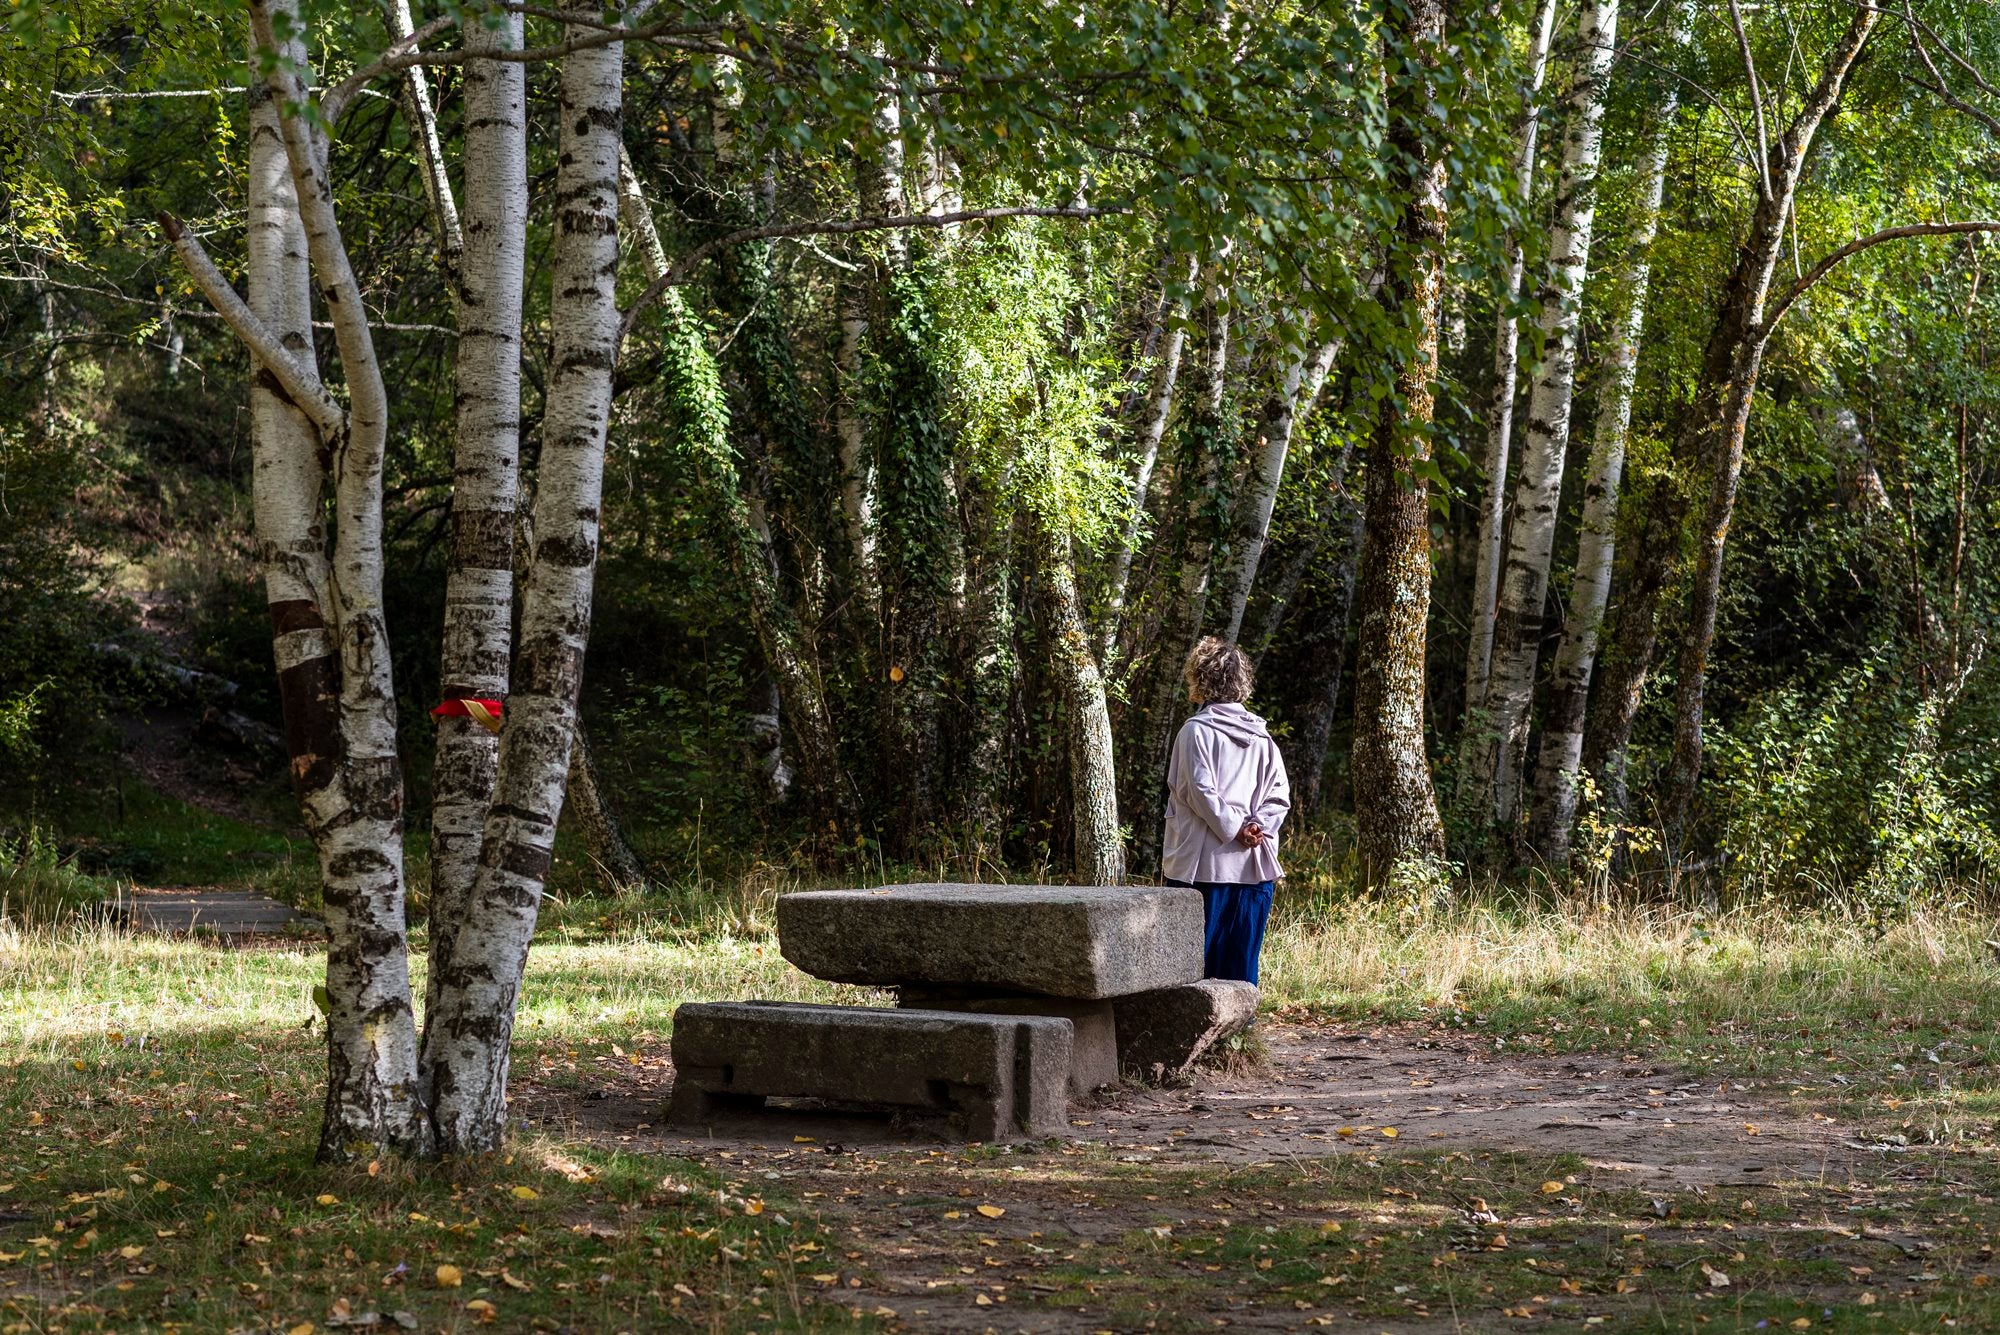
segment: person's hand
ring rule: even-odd
[[[1255,848],[1261,846],[1268,836],[1266,831],[1255,821],[1246,821],[1239,830],[1235,840],[1245,848]]]

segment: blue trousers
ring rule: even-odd
[[[1261,946],[1274,895],[1274,884],[1269,881],[1253,884],[1201,884],[1168,880],[1167,884],[1199,889],[1203,895],[1206,918],[1204,973],[1209,978],[1239,980],[1258,984]]]

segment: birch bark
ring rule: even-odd
[[[1085,885],[1115,885],[1123,883],[1125,864],[1119,821],[1113,737],[1104,680],[1092,650],[1092,642],[1077,593],[1070,540],[1039,515],[1030,515],[1036,551],[1037,588],[1053,642],[1053,656],[1067,714],[1075,875]]]
[[[1235,526],[1224,583],[1227,600],[1221,620],[1223,638],[1235,644],[1241,631],[1245,611],[1257,576],[1296,423],[1310,412],[1345,342],[1337,336],[1314,347],[1303,344],[1287,362],[1279,388],[1265,406],[1263,429],[1248,475],[1249,486],[1237,502]]]
[[[1580,66],[1568,102],[1556,221],[1551,238],[1548,276],[1540,294],[1543,361],[1531,395],[1526,446],[1523,456],[1494,637],[1492,666],[1484,704],[1492,740],[1474,750],[1473,780],[1491,796],[1488,814],[1497,827],[1510,832],[1519,820],[1534,687],[1539,660],[1560,498],[1568,451],[1583,293],[1594,229],[1605,98],[1616,40],[1617,0],[1588,0],[1579,17]]]
[[[1518,243],[1513,247],[1508,281],[1496,334],[1493,403],[1484,467],[1485,479],[1467,661],[1465,701],[1468,711],[1479,710],[1486,695],[1497,608],[1505,518],[1504,511],[1518,373],[1519,325],[1515,310],[1524,276],[1525,254]],[[1544,82],[1557,0],[1542,0],[1531,33],[1528,63],[1527,109],[1515,163],[1515,184],[1521,208],[1526,209],[1531,199],[1541,116],[1539,97]]]
[[[1172,405],[1186,339],[1186,300],[1175,301],[1166,319],[1166,330],[1145,411],[1137,431],[1138,460],[1132,482],[1130,518],[1110,558],[1111,569],[1099,638],[1098,661],[1108,666],[1119,643],[1130,574]]]
[[[440,1150],[452,1154],[493,1150],[504,1137],[509,1050],[519,992],[565,791],[588,633],[599,527],[602,476],[620,320],[615,302],[623,58],[622,42],[576,50],[563,58],[555,211],[556,238],[551,309],[553,343],[542,456],[535,502],[535,548],[526,583],[514,682],[477,875],[425,1036],[425,1064],[432,1077],[432,1115]],[[572,38],[592,31],[571,27]]]
[[[334,212],[324,136],[306,117],[279,114],[276,122],[294,187],[310,265],[328,311],[347,386],[349,407],[339,438],[331,443],[335,529],[328,583],[330,617],[339,659],[339,785],[304,813],[321,855],[328,931],[329,1083],[319,1154],[337,1160],[366,1147],[418,1153],[429,1147],[416,1073],[416,1037],[409,982],[402,849],[403,799],[390,652],[382,599],[383,558],[382,472],[388,425],[388,400],[359,288]],[[274,64],[265,82],[283,107],[309,103],[303,50]],[[257,44],[279,52],[273,19],[281,0],[251,0],[250,19]],[[299,30],[296,16],[286,9],[288,33]]]
[[[1623,269],[1614,286],[1607,324],[1609,331],[1586,484],[1577,561],[1540,747],[1531,832],[1532,847],[1551,865],[1566,866],[1576,813],[1586,714],[1601,625],[1609,601],[1623,471],[1651,271],[1651,249],[1659,222],[1672,125],[1678,108],[1678,85],[1670,81],[1653,115],[1654,129],[1640,166],[1641,178]],[[1686,37],[1689,10],[1683,2],[1671,31],[1674,46]]]
[[[1329,538],[1320,545],[1318,559],[1324,578],[1311,625],[1300,633],[1306,649],[1304,667],[1307,680],[1295,764],[1291,766],[1294,792],[1302,813],[1315,814],[1323,804],[1325,764],[1338,712],[1352,614],[1358,561],[1363,538],[1363,506],[1346,482],[1353,451],[1351,442],[1335,471],[1334,486],[1338,494],[1324,523]]]
[[[1385,396],[1366,460],[1364,535],[1357,592],[1356,719],[1352,761],[1362,880],[1366,887],[1388,884],[1406,859],[1437,862],[1445,855],[1443,832],[1426,754],[1424,729],[1426,640],[1430,593],[1430,538],[1427,484],[1413,466],[1429,461],[1447,223],[1445,121],[1437,90],[1438,70],[1444,55],[1444,0],[1408,0],[1397,8],[1388,39],[1394,46],[1388,104],[1393,187],[1404,199],[1387,276],[1378,297],[1390,328],[1405,330],[1411,343],[1398,365],[1392,394]]]
[[[519,488],[520,350],[528,204],[524,67],[515,61],[471,60],[464,66],[464,234],[450,267],[457,275],[456,437],[440,675],[443,699],[507,697],[514,594],[514,530]],[[427,1011],[434,1005],[474,880],[498,761],[498,738],[470,717],[438,718],[433,786]],[[464,49],[480,52],[520,48],[523,22],[518,15],[501,15],[496,28],[476,18],[462,25]],[[449,183],[440,181],[441,198],[450,201]],[[441,157],[433,174],[443,177]]]

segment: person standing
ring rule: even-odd
[[[1282,757],[1262,718],[1244,706],[1253,686],[1251,661],[1239,648],[1216,637],[1205,637],[1191,650],[1183,675],[1195,713],[1182,725],[1172,749],[1168,778],[1168,797],[1161,872],[1167,884],[1200,889],[1206,906],[1205,976],[1258,983],[1261,946],[1277,879],[1283,874],[1278,859],[1278,831],[1290,807],[1289,783]]]

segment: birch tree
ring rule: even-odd
[[[1612,284],[1598,401],[1585,488],[1577,560],[1540,745],[1531,830],[1531,845],[1551,865],[1565,866],[1577,808],[1586,714],[1601,625],[1608,605],[1615,559],[1619,505],[1651,272],[1653,243],[1659,223],[1672,129],[1678,105],[1678,84],[1669,80],[1652,115],[1652,129],[1638,170],[1638,197],[1633,205],[1623,264]],[[1681,2],[1670,28],[1670,45],[1679,45],[1688,32],[1689,7]]]
[[[1604,104],[1616,38],[1617,0],[1588,0],[1580,13],[1578,31],[1581,54],[1564,126],[1564,154],[1546,278],[1540,294],[1543,359],[1531,396],[1526,447],[1522,461],[1493,644],[1493,662],[1484,705],[1493,741],[1474,750],[1473,781],[1490,793],[1490,818],[1505,831],[1517,823],[1561,491],[1567,458],[1584,287],[1594,229]]]
[[[1289,449],[1297,422],[1311,411],[1345,342],[1337,336],[1314,345],[1302,343],[1286,358],[1281,383],[1265,404],[1260,434],[1246,476],[1246,485],[1238,498],[1227,567],[1222,581],[1226,599],[1220,622],[1224,639],[1236,643],[1265,548]]]
[[[293,772],[303,820],[318,852],[329,939],[327,974],[328,1085],[319,1154],[335,1162],[366,1146],[420,1153],[431,1145],[418,1083],[416,1035],[408,972],[402,844],[402,789],[390,653],[383,610],[382,472],[389,404],[361,295],[334,212],[322,122],[285,111],[309,105],[301,24],[286,0],[252,0],[250,304],[239,298],[192,233],[164,214],[160,223],[198,286],[260,364],[253,410],[256,516]],[[314,363],[307,278],[316,283],[331,318],[350,405],[343,411],[326,392]],[[334,523],[329,560],[320,503],[322,479],[331,473]]]
[[[571,51],[562,60],[551,325],[553,342],[542,455],[534,504],[535,546],[524,595],[514,683],[478,869],[465,920],[455,937],[426,1027],[424,1057],[439,1148],[446,1153],[489,1152],[503,1141],[509,1054],[518,997],[562,805],[583,670],[598,545],[602,475],[620,325],[616,296],[623,43],[608,42]],[[596,31],[571,25],[572,37]]]
[[[1525,267],[1525,249],[1518,241],[1514,245],[1496,333],[1493,399],[1483,469],[1485,477],[1467,659],[1465,701],[1468,712],[1482,707],[1486,694],[1497,608],[1504,529],[1504,511],[1518,375],[1518,306]],[[1542,0],[1530,30],[1525,111],[1515,161],[1514,183],[1519,206],[1526,210],[1532,198],[1541,116],[1539,98],[1545,77],[1557,0]]]
[[[443,701],[502,700],[508,695],[514,596],[514,535],[519,488],[520,360],[528,203],[525,69],[513,60],[471,59],[463,66],[463,231],[429,115],[417,135],[438,214],[454,221],[440,227],[440,244],[453,282],[457,323],[455,452],[440,673]],[[437,719],[430,856],[430,968],[427,989],[433,1004],[476,874],[498,757],[498,732],[464,706],[447,703]],[[502,14],[462,24],[464,50],[473,55],[521,49],[522,19]],[[407,97],[427,112],[427,99],[413,66]]]

